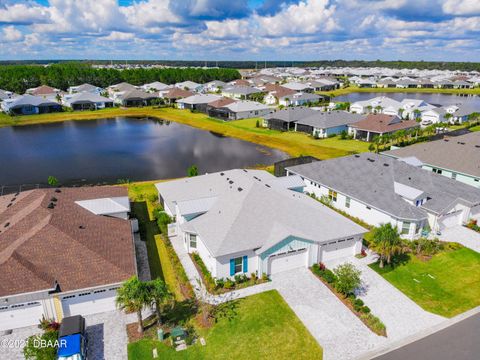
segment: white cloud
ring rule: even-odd
[[[442,7],[443,11],[448,14],[459,15],[476,15],[480,14],[480,0],[446,0]]]
[[[49,14],[48,10],[44,7],[40,6],[33,6],[25,4],[13,4],[0,9],[0,22],[6,23],[27,24],[44,22],[49,20]]]
[[[280,12],[272,16],[261,17],[256,15],[255,19],[259,24],[265,35],[278,36],[293,34],[310,34],[318,32],[327,33],[339,28],[334,18],[335,12],[335,5],[329,5],[329,0],[305,0],[297,4],[293,4],[283,8]]]
[[[101,40],[114,41],[129,41],[135,38],[135,36],[133,33],[129,33],[123,32],[113,31],[107,36],[102,37],[100,38]]]
[[[7,26],[3,28],[3,32],[2,41],[9,42],[15,42],[20,40],[23,39],[23,34],[17,29],[13,26]]]

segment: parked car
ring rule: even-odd
[[[87,360],[87,340],[85,334],[85,319],[79,315],[64,318],[60,326],[59,333],[59,346],[57,354],[57,360]]]

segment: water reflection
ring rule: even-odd
[[[19,184],[44,183],[49,175],[54,175],[64,183],[113,183],[120,179],[141,180],[167,178],[185,176],[187,167],[195,163],[202,173],[263,164],[268,164],[286,158],[286,154],[263,146],[227,137],[220,136],[180,124],[156,119],[138,119],[118,117],[114,119],[102,119],[90,121],[76,121],[0,129],[0,184]]]

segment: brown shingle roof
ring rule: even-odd
[[[42,85],[34,89],[30,92],[31,94],[37,96],[53,94],[58,92],[57,90],[49,86],[46,85]]]
[[[224,97],[222,98],[208,103],[208,105],[214,108],[220,108],[235,102],[236,100],[229,98]]]
[[[119,218],[96,215],[76,204],[75,201],[127,195],[127,189],[120,187],[86,187],[84,188],[63,188],[59,194],[52,189],[39,189],[21,193],[17,196],[7,195],[0,197],[0,296],[5,296],[54,288],[55,280],[59,285],[62,292],[122,282],[136,273],[133,241],[129,222]],[[55,209],[47,208],[53,196],[57,199]]]
[[[174,99],[183,98],[194,95],[194,93],[190,91],[174,87],[165,94],[164,97],[170,99]]]
[[[402,120],[396,116],[383,114],[371,114],[364,119],[349,126],[356,128],[360,130],[368,131],[376,133],[387,133],[410,128],[418,127],[420,125],[414,120]]]
[[[293,95],[298,92],[291,89],[289,89],[280,85],[274,84],[268,84],[264,87],[267,92],[271,92],[277,99],[281,98],[285,96],[289,96]]]

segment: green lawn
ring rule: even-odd
[[[199,331],[206,341],[206,346],[196,344],[181,352],[177,352],[169,346],[154,340],[145,339],[128,345],[129,360],[143,360],[152,359],[152,348],[157,347],[159,359],[250,359],[322,359],[322,349],[278,293],[274,290],[242,299],[237,301],[236,316],[232,319],[222,318],[211,329]]]
[[[443,252],[436,255],[430,260],[424,262],[413,256],[409,256],[411,260],[392,269],[387,266],[381,270],[376,263],[371,267],[418,304],[427,311],[448,317],[452,317],[480,305],[480,254],[467,248],[462,248],[458,250]]]
[[[471,131],[480,131],[480,125],[475,126],[468,129]]]

